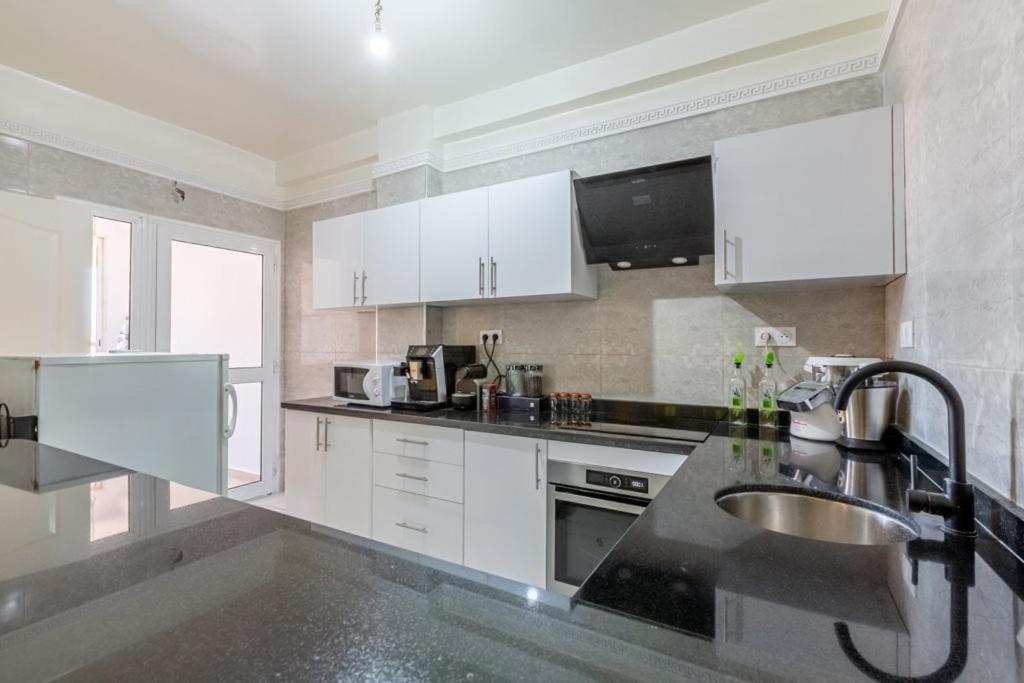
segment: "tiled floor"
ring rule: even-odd
[[[249,504],[280,512],[286,512],[286,503],[285,494],[281,492],[247,501]]]
[[[260,474],[248,472],[242,470],[230,469],[229,472],[229,488],[233,488],[244,485],[253,483],[260,480]]]

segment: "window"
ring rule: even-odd
[[[92,323],[91,346],[92,352],[126,351],[130,345],[130,330],[131,240],[132,226],[130,222],[99,217],[93,217]]]

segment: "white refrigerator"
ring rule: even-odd
[[[228,484],[228,443],[238,413],[234,387],[228,383],[228,355],[214,354],[125,353],[120,354],[0,356],[0,446],[12,436],[34,439],[43,444],[206,491],[226,495]]]

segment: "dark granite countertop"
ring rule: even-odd
[[[907,462],[852,461],[839,451],[796,449],[785,438],[720,427],[689,459],[581,589],[576,602],[368,541],[337,534],[275,512],[184,489],[166,481],[83,462],[78,472],[68,454],[33,448],[0,449],[0,649],[0,681],[70,680],[322,680],[864,680],[939,673],[932,681],[959,674],[963,680],[1021,680],[1024,660],[1020,562],[986,532],[968,544],[944,543],[937,520],[916,515],[925,543],[878,547],[855,547],[809,541],[752,528],[719,511],[712,498],[721,487],[752,483],[831,490],[841,479],[872,500],[890,501],[911,472]],[[23,485],[28,471],[60,471],[42,486]],[[103,525],[112,511],[126,515],[123,530]],[[935,475],[934,463],[919,470]]]
[[[327,397],[284,401],[281,408],[335,414],[345,416],[464,429],[468,430],[568,442],[661,452],[686,454],[692,450],[694,444],[637,436],[591,433],[564,428],[551,423],[546,413],[536,416],[524,413],[500,413],[493,416],[473,410],[460,410],[449,408],[426,412],[420,412],[345,405]],[[690,407],[687,415],[667,416],[663,414],[648,416],[652,424],[710,432],[718,426],[718,417],[699,407]],[[603,405],[617,411],[640,404],[604,401]]]
[[[1024,575],[1020,558],[982,527],[976,540],[943,535],[941,518],[920,514],[909,517],[920,528],[920,539],[888,546],[851,545],[811,540],[761,529],[727,514],[715,503],[716,493],[737,488],[760,487],[813,492],[825,497],[848,495],[906,514],[902,493],[915,475],[918,488],[939,490],[925,475],[935,476],[938,463],[922,452],[911,457],[895,452],[856,454],[833,446],[767,434],[760,438],[743,429],[731,436],[724,426],[695,451],[577,593],[579,603],[680,630],[713,643],[719,653],[792,679],[827,680],[838,678],[889,680],[934,674],[929,680],[1024,680]],[[992,501],[980,493],[982,510]],[[929,460],[928,467],[916,466],[918,458]],[[1005,508],[1000,523],[1007,524]]]

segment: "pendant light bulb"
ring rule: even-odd
[[[390,50],[390,45],[383,33],[382,22],[383,4],[382,0],[376,0],[374,6],[374,32],[370,39],[368,47],[371,53],[375,56],[381,58],[386,57]]]

